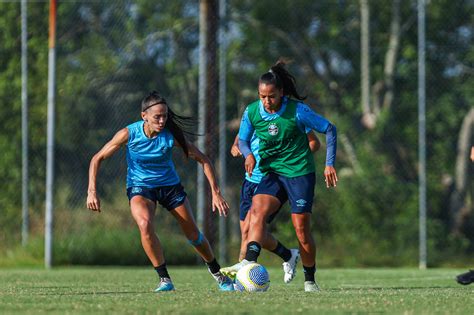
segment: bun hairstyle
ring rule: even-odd
[[[280,59],[269,69],[269,71],[260,76],[259,80],[259,84],[272,84],[279,89],[283,89],[283,94],[286,96],[293,97],[299,100],[304,100],[308,96],[302,96],[297,92],[296,87],[296,81],[293,75],[292,75],[285,69],[286,62]]]
[[[141,103],[141,111],[144,112],[154,105],[163,104],[167,106],[168,111],[168,115],[167,120],[165,126],[171,133],[176,140],[180,145],[183,151],[188,158],[189,152],[187,143],[185,135],[197,135],[190,130],[196,125],[196,120],[192,117],[188,117],[179,115],[173,112],[170,107],[167,103],[165,99],[156,91],[152,91],[145,97],[143,99]]]

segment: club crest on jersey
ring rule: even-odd
[[[273,123],[270,123],[268,127],[268,131],[269,135],[274,136],[278,134],[279,130],[277,125]]]

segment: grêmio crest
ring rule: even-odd
[[[268,131],[269,135],[274,136],[276,136],[277,135],[279,130],[278,131],[278,126],[274,123],[270,123],[268,127]]]

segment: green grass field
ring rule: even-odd
[[[219,292],[213,280],[204,268],[182,268],[170,266],[170,269],[177,291],[158,294],[153,292],[157,279],[153,270],[149,268],[103,268],[99,267],[59,268],[48,271],[37,269],[0,269],[0,314],[120,314],[275,314],[301,314],[318,313],[330,314],[379,313],[402,314],[474,314],[474,285],[466,286],[458,285],[454,280],[455,275],[466,270],[458,269],[431,269],[423,271],[415,269],[326,269],[318,271],[317,276],[322,292],[316,294],[303,292],[303,273],[300,269],[295,279],[290,285],[285,285],[282,280],[282,270],[278,268],[269,268],[271,283],[269,291],[264,293]]]

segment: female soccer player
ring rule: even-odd
[[[289,200],[293,225],[298,239],[301,258],[305,275],[304,289],[308,292],[320,291],[315,279],[316,264],[315,266],[316,247],[311,233],[310,222],[315,182],[315,167],[305,134],[305,127],[326,134],[327,152],[324,174],[327,187],[335,187],[338,179],[334,166],[336,154],[337,139],[335,126],[323,117],[317,114],[300,100],[306,99],[298,94],[294,77],[285,68],[285,62],[279,61],[259,78],[258,89],[259,99],[248,106],[243,115],[239,132],[239,148],[245,158],[245,170],[251,176],[257,161],[251,150],[250,142],[254,131],[259,139],[260,170],[264,175],[252,200],[249,235],[245,260],[251,262],[258,259],[266,233],[266,222],[269,216],[276,212],[282,204]]]
[[[249,229],[250,216],[249,211],[255,191],[263,176],[259,169],[258,165],[260,159],[258,153],[259,145],[259,141],[254,132],[251,141],[251,150],[256,159],[256,163],[251,177],[247,172],[241,189],[239,217],[240,217],[241,243],[239,257],[239,263],[221,269],[222,273],[230,277],[234,277],[240,268],[248,262],[245,259]],[[262,244],[262,247],[276,254],[283,260],[284,282],[288,283],[292,281],[296,274],[296,266],[299,259],[299,249],[289,249],[276,239],[268,232]],[[308,128],[307,133],[308,142],[311,152],[317,151],[320,147],[320,143],[315,134]],[[231,155],[235,157],[243,156],[238,147],[238,135],[235,136],[234,142],[231,148]],[[271,222],[275,216],[276,212],[268,218],[267,223]]]
[[[171,151],[174,146],[179,146],[185,154],[201,164],[212,191],[212,203],[213,211],[218,210],[220,215],[227,215],[229,207],[226,201],[222,196],[216,180],[214,169],[209,159],[191,143],[187,141],[184,135],[187,118],[174,114],[164,98],[154,91],[143,99],[141,106],[141,116],[143,120],[131,124],[117,132],[113,138],[97,153],[93,157],[90,163],[87,207],[91,210],[100,212],[101,208],[96,189],[96,178],[101,162],[111,156],[121,147],[125,144],[127,155],[127,193],[130,203],[131,213],[139,228],[143,248],[161,280],[155,292],[174,290],[174,286],[168,273],[162,247],[155,232],[154,219],[157,202],[168,210],[176,219],[189,242],[206,263],[209,271],[217,282],[220,290],[225,291],[233,291],[233,282],[220,272],[220,266],[216,260],[208,241],[196,225],[188,199],[171,158]]]

